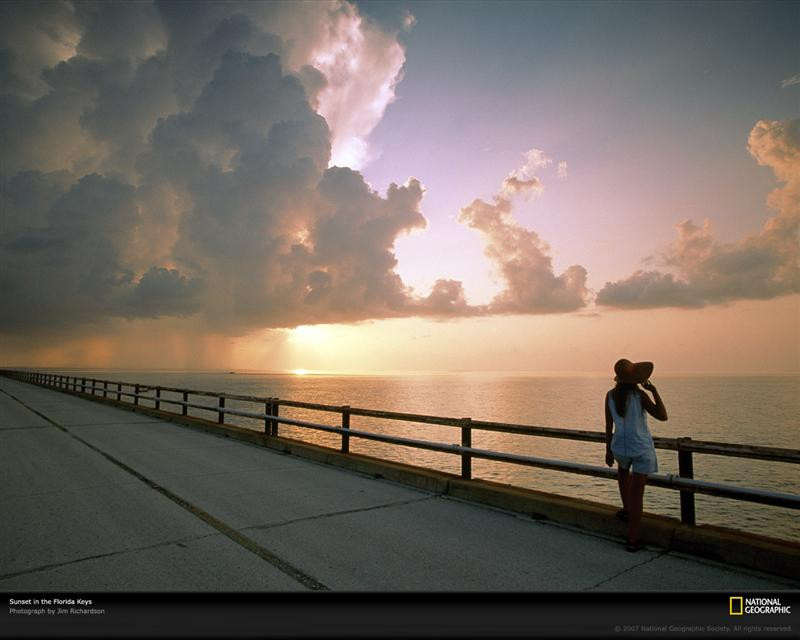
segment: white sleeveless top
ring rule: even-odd
[[[613,454],[634,458],[643,454],[654,451],[654,446],[651,434],[647,425],[646,416],[641,404],[641,399],[638,393],[634,392],[628,394],[627,405],[624,418],[617,413],[611,392],[607,396],[607,401],[614,423],[615,427],[611,443],[611,450]]]

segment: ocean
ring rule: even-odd
[[[606,391],[614,385],[610,377],[546,377],[477,373],[385,375],[258,374],[254,373],[85,370],[58,373],[157,385],[385,410],[573,429],[604,431],[603,401]],[[653,379],[670,414],[667,423],[647,418],[653,436],[680,437],[752,445],[796,448],[800,431],[800,376],[710,377],[667,376]],[[490,461],[472,460],[473,477],[617,505],[621,504],[615,481]],[[796,511],[723,498],[696,495],[697,524],[714,524],[790,540],[800,540],[800,520]],[[793,464],[694,453],[694,476],[698,479],[800,494],[800,470]],[[517,435],[474,430],[472,443],[475,447],[604,466],[604,444]],[[461,469],[458,456],[350,438],[351,451],[455,473]],[[457,428],[352,417],[351,428],[447,443],[460,443],[460,432]],[[679,492],[648,486],[645,495],[645,511],[680,518]],[[280,434],[338,448],[339,436],[281,424]],[[283,416],[338,426],[338,415],[281,407]],[[659,472],[678,474],[677,452],[658,449]],[[261,430],[264,426],[246,419],[227,417],[229,422]],[[253,409],[254,405],[228,403],[228,407]]]

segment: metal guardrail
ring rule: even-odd
[[[218,424],[225,424],[225,415],[244,417],[263,421],[265,434],[278,437],[278,425],[283,424],[341,435],[340,451],[349,453],[349,438],[358,438],[461,456],[461,477],[472,479],[472,459],[476,458],[612,479],[617,477],[617,470],[605,467],[474,448],[471,443],[473,429],[513,434],[605,443],[605,432],[566,429],[396,412],[286,400],[275,398],[213,392],[29,371],[0,370],[1,375],[27,382],[83,395],[101,397],[134,406],[140,405],[140,401],[153,402],[152,408],[169,414],[189,416],[189,409],[214,413]],[[679,474],[652,474],[647,477],[650,485],[680,491],[682,523],[695,524],[696,518],[694,497],[697,493],[800,510],[800,495],[737,486],[693,479],[693,453],[740,457],[796,464],[800,463],[800,450],[675,438],[654,437],[655,448],[678,451]],[[425,440],[393,436],[350,428],[350,417],[358,416],[460,428],[461,444],[447,444]],[[280,406],[340,414],[340,427],[279,416]],[[264,412],[226,408],[226,399],[255,403],[264,406]],[[211,397],[217,400],[216,407],[189,401],[189,396]],[[180,413],[164,410],[161,405],[180,406]],[[163,397],[164,392],[179,394],[181,399]]]

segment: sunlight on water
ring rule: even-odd
[[[603,431],[603,397],[612,384],[610,378],[550,378],[478,374],[363,376],[301,375],[299,370],[290,374],[249,374],[125,372],[92,372],[95,377],[109,379],[356,407],[543,426]],[[766,377],[667,377],[655,381],[671,416],[665,424],[649,418],[652,435],[791,448],[797,448],[800,407],[800,378],[789,376]],[[617,505],[619,501],[615,481],[484,460],[473,460],[473,477]],[[715,524],[793,540],[800,539],[800,519],[789,510],[721,498],[697,495],[697,518],[699,524]],[[796,465],[721,456],[694,454],[695,478],[800,494],[800,477]],[[604,450],[602,444],[474,430],[473,447],[603,466]],[[351,438],[350,451],[459,474],[461,461],[457,456]],[[460,430],[456,428],[352,416],[350,428],[449,444],[460,443]],[[645,497],[645,510],[679,518],[679,493],[650,486]],[[338,449],[341,436],[281,424],[279,434]],[[282,416],[340,427],[340,415],[281,407]],[[658,449],[659,473],[677,473],[677,452]],[[227,422],[263,431],[263,421],[228,416]],[[264,412],[264,405],[228,401],[228,408]],[[194,397],[198,404],[217,406],[214,398]]]

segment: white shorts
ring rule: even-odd
[[[614,457],[617,461],[621,469],[625,471],[632,467],[633,473],[646,474],[656,473],[658,469],[657,459],[654,451],[647,451],[635,456],[625,456],[614,454]]]

